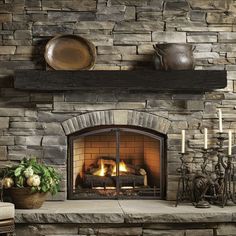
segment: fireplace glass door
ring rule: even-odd
[[[92,130],[81,134],[70,137],[69,180],[69,199],[86,199],[115,198],[163,198],[164,169],[163,146],[164,146],[163,137],[152,134],[145,131],[134,129],[118,127],[108,127],[110,128]]]

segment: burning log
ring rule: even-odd
[[[117,165],[115,160],[110,158],[107,158],[103,157],[105,158],[101,158],[97,161],[97,165],[95,168],[94,164],[91,168],[90,167],[87,171],[88,174],[90,174],[98,176],[115,176],[116,174],[116,169]],[[123,161],[122,160],[119,164],[119,169],[120,175],[121,175],[134,174],[132,175],[138,174],[139,176],[139,170],[136,169],[133,165],[127,164]]]
[[[126,168],[128,173],[131,174],[135,174],[133,175],[138,174],[138,172],[136,168],[132,165],[128,164],[126,164]]]
[[[109,176],[111,177],[104,176],[100,176],[88,175],[86,174],[84,178],[84,185],[87,187],[113,187],[111,186],[115,187],[117,178],[119,178],[119,182],[121,187],[124,186],[133,186],[131,187],[140,186],[144,186],[144,181],[145,176],[138,175],[134,175],[120,176],[119,177],[115,176]]]
[[[102,174],[103,172],[101,169],[102,168],[95,168],[97,169],[90,170],[90,173],[95,176],[105,176],[105,173],[104,175]],[[107,171],[107,168],[104,168],[104,173]]]
[[[98,176],[85,174],[84,179],[84,185],[87,187],[106,187],[115,186],[114,180],[110,177],[102,176]]]
[[[119,178],[121,188],[123,186],[133,186],[131,187],[139,186],[143,186],[144,184],[144,176],[138,175],[129,175],[125,176],[124,175],[117,177],[118,176],[113,176],[114,179]]]
[[[97,162],[97,166],[94,166],[87,171],[84,178],[84,182],[85,186],[92,187],[112,187],[116,186],[117,180],[118,177],[121,188],[123,186],[129,186],[133,187],[138,186],[147,186],[147,174],[145,170],[143,169],[138,169],[134,166],[130,164],[126,164],[123,160],[117,165],[116,161],[115,160],[110,158],[102,157]],[[117,170],[116,170],[118,165],[119,166],[119,176],[117,176]]]

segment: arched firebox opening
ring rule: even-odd
[[[166,194],[166,136],[156,131],[145,128],[135,126],[119,125],[102,125],[95,127],[87,128],[68,136],[69,145],[68,156],[68,198],[71,199],[164,199]]]

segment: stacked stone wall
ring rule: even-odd
[[[167,120],[170,124],[165,131],[168,146],[167,155],[168,168],[167,191],[168,199],[175,199],[177,177],[176,168],[179,163],[179,158],[181,130],[186,128],[187,140],[187,149],[191,152],[190,159],[190,165],[193,170],[198,169],[202,160],[203,134],[203,127],[209,128],[209,146],[214,146],[216,133],[218,129],[217,108],[222,108],[223,116],[223,129],[236,132],[236,71],[235,59],[236,55],[236,29],[235,25],[236,7],[236,2],[232,0],[219,0],[215,1],[205,0],[172,1],[146,0],[97,0],[79,1],[69,0],[63,1],[33,0],[0,0],[0,150],[0,166],[4,165],[10,161],[18,161],[26,155],[35,155],[49,163],[57,166],[64,174],[64,180],[62,184],[62,192],[53,199],[66,199],[67,131],[63,123],[70,118],[96,111],[124,110],[142,112],[145,116],[152,115]],[[57,33],[65,33],[79,35],[89,39],[95,44],[97,51],[97,60],[94,70],[115,70],[148,69],[153,68],[152,58],[154,50],[152,45],[160,42],[189,43],[194,44],[195,70],[227,70],[228,84],[226,88],[220,90],[204,93],[159,93],[152,91],[141,92],[132,90],[114,90],[84,91],[53,93],[14,90],[12,82],[12,78],[16,69],[37,69],[46,70],[46,64],[43,55],[46,42]]]
[[[37,0],[0,0],[0,74],[8,73],[16,69],[45,69],[45,62],[43,56],[45,43],[56,34],[73,34],[82,36],[90,40],[95,44],[98,56],[95,69],[116,70],[121,70],[152,67],[153,44],[164,42],[183,43],[190,43],[196,46],[194,53],[196,61],[196,69],[220,69],[235,70],[236,49],[235,44],[236,37],[235,26],[236,4],[234,0],[201,0],[197,1],[191,0],[141,0],[137,1],[131,0],[90,0],[86,1],[62,0],[57,1]]]

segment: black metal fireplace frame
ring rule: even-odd
[[[120,125],[104,125],[83,129],[82,131],[71,134],[68,138],[68,150],[67,173],[67,197],[69,200],[102,199],[160,199],[165,199],[166,197],[167,170],[167,144],[166,135],[160,133],[156,131],[141,127],[134,126]],[[160,166],[161,164],[160,173],[160,193],[155,196],[134,196],[130,197],[118,195],[114,197],[80,197],[74,193],[73,188],[73,144],[75,139],[85,136],[104,132],[112,130],[116,131],[117,129],[121,131],[127,131],[145,135],[151,137],[160,141]],[[119,191],[118,187],[116,190]],[[118,170],[120,168],[115,168]],[[116,134],[117,136],[117,131]]]

